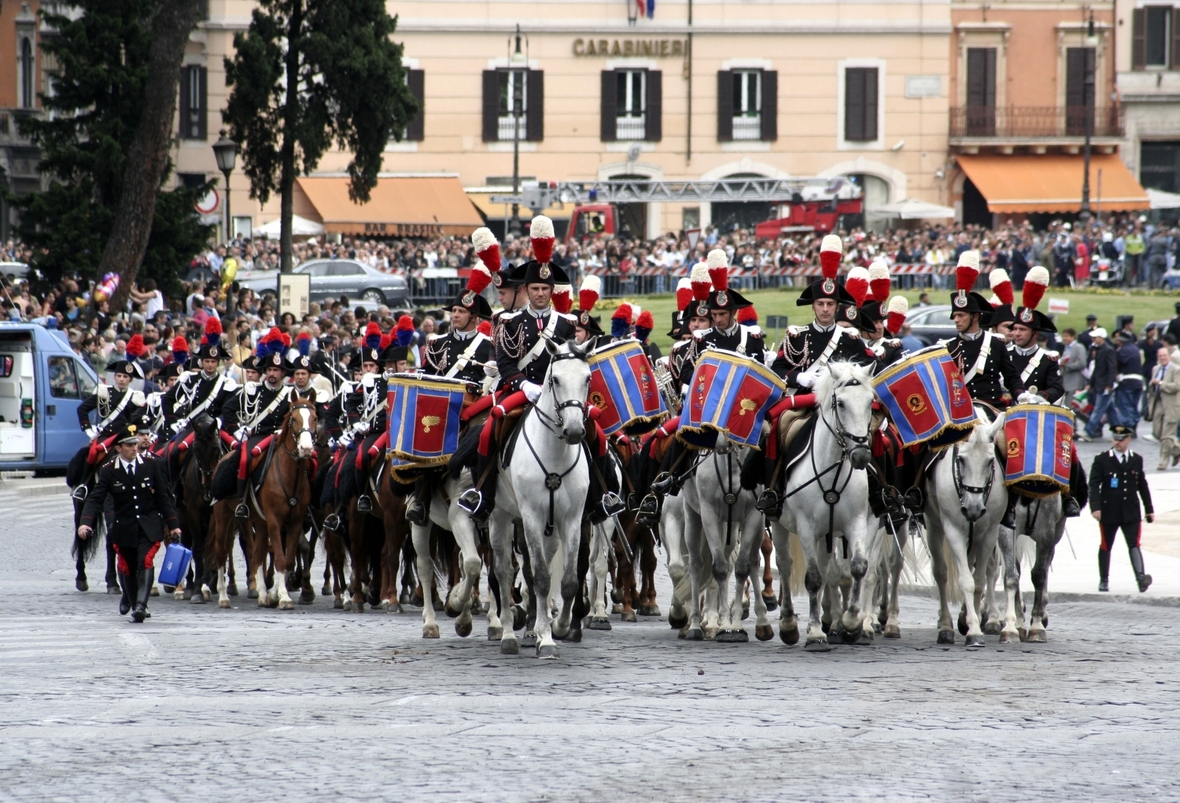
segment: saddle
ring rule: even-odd
[[[802,456],[810,442],[817,418],[813,407],[800,409],[788,410],[781,414],[778,424],[779,453],[783,462],[783,475]]]

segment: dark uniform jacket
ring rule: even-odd
[[[765,364],[766,350],[763,333],[759,327],[737,323],[727,331],[710,328],[694,332],[693,340],[689,341],[680,369],[680,376],[682,389],[687,387],[691,380],[698,360],[710,347],[743,354],[761,364]]]
[[[1120,461],[1117,450],[1112,449],[1098,455],[1093,462],[1089,478],[1089,503],[1091,510],[1101,512],[1101,523],[1106,524],[1134,523],[1141,521],[1140,498],[1145,512],[1151,515],[1154,511],[1141,456],[1128,449],[1125,461]]]
[[[78,409],[78,417],[80,428],[84,430],[91,425],[90,412],[98,412],[94,425],[100,429],[98,438],[104,438],[117,433],[129,424],[141,425],[144,417],[146,400],[143,392],[130,389],[120,390],[114,386],[101,384],[82,403]]]
[[[170,428],[181,419],[193,415],[193,411],[200,410],[214,418],[223,417],[225,404],[232,402],[240,389],[236,382],[224,373],[219,372],[210,377],[205,375],[203,371],[198,370],[187,372],[181,375],[174,386],[165,394],[162,405],[165,422]]]
[[[874,355],[877,364],[874,373],[878,373],[902,359],[908,352],[898,338],[883,338],[866,344],[867,349]]]
[[[338,440],[342,435],[347,422],[346,401],[353,391],[353,384],[346,380],[341,383],[335,396],[324,407],[323,418],[326,431],[331,438]]]
[[[673,343],[669,352],[667,365],[677,388],[690,382],[691,374],[685,375],[683,368],[692,346],[692,340],[684,340]]]
[[[432,338],[428,342],[424,351],[423,368],[426,373],[482,384],[485,378],[484,364],[495,358],[495,351],[492,340],[474,329],[469,333],[449,332],[445,335]]]
[[[789,387],[798,387],[798,375],[809,369],[821,358],[833,337],[840,338],[828,358],[828,363],[840,360],[868,366],[877,360],[876,356],[866,348],[857,330],[837,325],[826,331],[814,322],[804,327],[789,327],[772,366],[774,372],[785,379]]]
[[[576,319],[571,315],[563,315],[551,309],[543,311],[539,316],[530,307],[501,315],[499,328],[496,333],[495,356],[500,376],[500,388],[510,393],[518,390],[525,380],[541,385],[547,372],[551,358],[546,348],[542,345],[537,354],[523,369],[520,365],[541,339],[543,331],[549,329],[552,320],[552,338],[574,341]]]
[[[80,520],[81,524],[94,527],[97,517],[102,515],[104,503],[109,493],[113,500],[114,510],[113,523],[108,533],[111,544],[132,549],[138,548],[140,532],[151,542],[163,541],[165,532],[179,527],[172,489],[166,477],[166,465],[161,461],[137,458],[133,475],[124,470],[121,458],[116,458],[103,466],[99,472],[97,482],[88,497]]]
[[[1026,355],[1013,344],[1008,344],[1009,358],[1013,366],[1020,374],[1026,390],[1034,392],[1051,402],[1057,402],[1065,393],[1057,354],[1049,352],[1035,345]],[[1035,366],[1030,369],[1035,360]]]
[[[388,383],[385,377],[374,374],[366,374],[347,397],[344,404],[347,422],[350,427],[361,421],[366,421],[369,425],[368,435],[385,432],[388,424]]]
[[[281,426],[289,411],[289,388],[282,384],[276,389],[270,387],[264,382],[247,382],[234,399],[224,405],[221,410],[224,430],[232,434],[242,427],[250,427],[252,437],[271,435]]]
[[[1005,393],[1009,394],[1011,399],[1015,399],[1025,391],[1025,386],[1011,361],[1004,337],[985,331],[973,340],[958,336],[945,343],[951,356],[955,360],[973,399],[985,402],[1001,409],[1008,406],[1004,399]],[[991,344],[989,354],[982,368],[968,380],[968,374],[974,367],[984,346],[985,340],[990,338]]]

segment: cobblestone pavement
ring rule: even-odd
[[[739,644],[685,643],[663,621],[617,622],[610,633],[589,632],[581,645],[562,645],[559,662],[502,656],[485,638],[459,639],[444,619],[442,640],[422,641],[419,615],[342,614],[323,599],[293,612],[261,611],[243,596],[230,611],[153,598],[153,619],[137,627],[116,616],[114,596],[73,591],[66,496],[26,498],[4,489],[0,501],[0,800],[225,800],[250,798],[392,800],[895,800],[1180,799],[1174,768],[1180,718],[1176,666],[1180,608],[1081,601],[1051,605],[1050,644],[999,647],[994,638],[980,651],[935,646],[935,601],[915,596],[902,600],[903,639],[815,655],[777,642]]]

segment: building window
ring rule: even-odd
[[[995,136],[996,80],[996,48],[968,48],[967,53],[966,123],[968,136]]]
[[[1096,52],[1094,48],[1071,48],[1066,50],[1066,134],[1070,136],[1082,136],[1086,133],[1087,108],[1092,119],[1094,112],[1094,88],[1093,73],[1095,69]],[[1087,72],[1091,75],[1092,79],[1088,86],[1086,80]]]
[[[406,69],[406,75],[407,85],[410,92],[417,101],[418,105],[418,112],[414,119],[407,125],[404,135],[406,141],[415,142],[424,141],[424,71],[416,69]]]
[[[207,180],[205,174],[199,173],[186,173],[182,172],[177,174],[177,178],[179,185],[187,189],[198,189],[204,186]]]
[[[653,70],[641,69],[620,69],[601,72],[601,139],[608,142],[625,140],[656,141],[661,139],[662,72]]]
[[[1153,5],[1132,10],[1132,66],[1133,70],[1158,69],[1180,69],[1180,38],[1176,29],[1174,9],[1170,6]]]
[[[718,139],[722,141],[772,141],[777,139],[777,71],[757,69],[735,69],[718,72]]]
[[[528,69],[499,69],[484,71],[483,86],[483,140],[488,141],[514,141],[514,111],[520,116],[518,133],[520,141],[541,141],[543,137],[543,71]]]
[[[1140,182],[1144,188],[1151,188],[1174,193],[1180,192],[1180,141],[1165,141],[1163,142],[1142,142],[1140,160]]]
[[[879,139],[878,128],[878,69],[874,67],[859,67],[845,69],[844,140],[851,142],[873,142]]]
[[[190,140],[205,140],[207,136],[207,68],[197,65],[185,65],[181,71],[180,96],[180,138]]]
[[[35,107],[35,60],[31,38],[22,37],[20,45],[19,68],[20,92],[20,108],[31,109]]]

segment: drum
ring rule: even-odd
[[[419,466],[446,464],[457,448],[460,430],[460,418],[468,388],[468,382],[434,376],[398,374],[388,378],[389,445],[387,453],[391,458],[413,462]]]
[[[596,348],[588,357],[591,374],[590,379],[589,402],[600,410],[599,424],[608,436],[625,429],[628,434],[639,434],[655,428],[668,414],[654,370],[641,344],[635,340],[624,340]]]
[[[897,429],[905,447],[927,442],[935,450],[947,447],[967,438],[978,421],[974,411],[970,394],[956,364],[943,344],[919,350],[874,377],[874,386],[878,397]]]
[[[682,411],[677,436],[683,443],[695,448],[713,448],[717,433],[723,433],[739,445],[757,448],[761,434],[761,428],[767,412],[784,395],[785,385],[779,377],[759,362],[733,352],[709,349],[698,361],[689,386],[688,396]]]
[[[1019,404],[1009,408],[1005,417],[1004,432],[1006,446],[1005,485],[1020,494],[1036,498],[1048,496],[1068,490],[1073,459],[1074,414],[1066,408],[1044,404]]]

